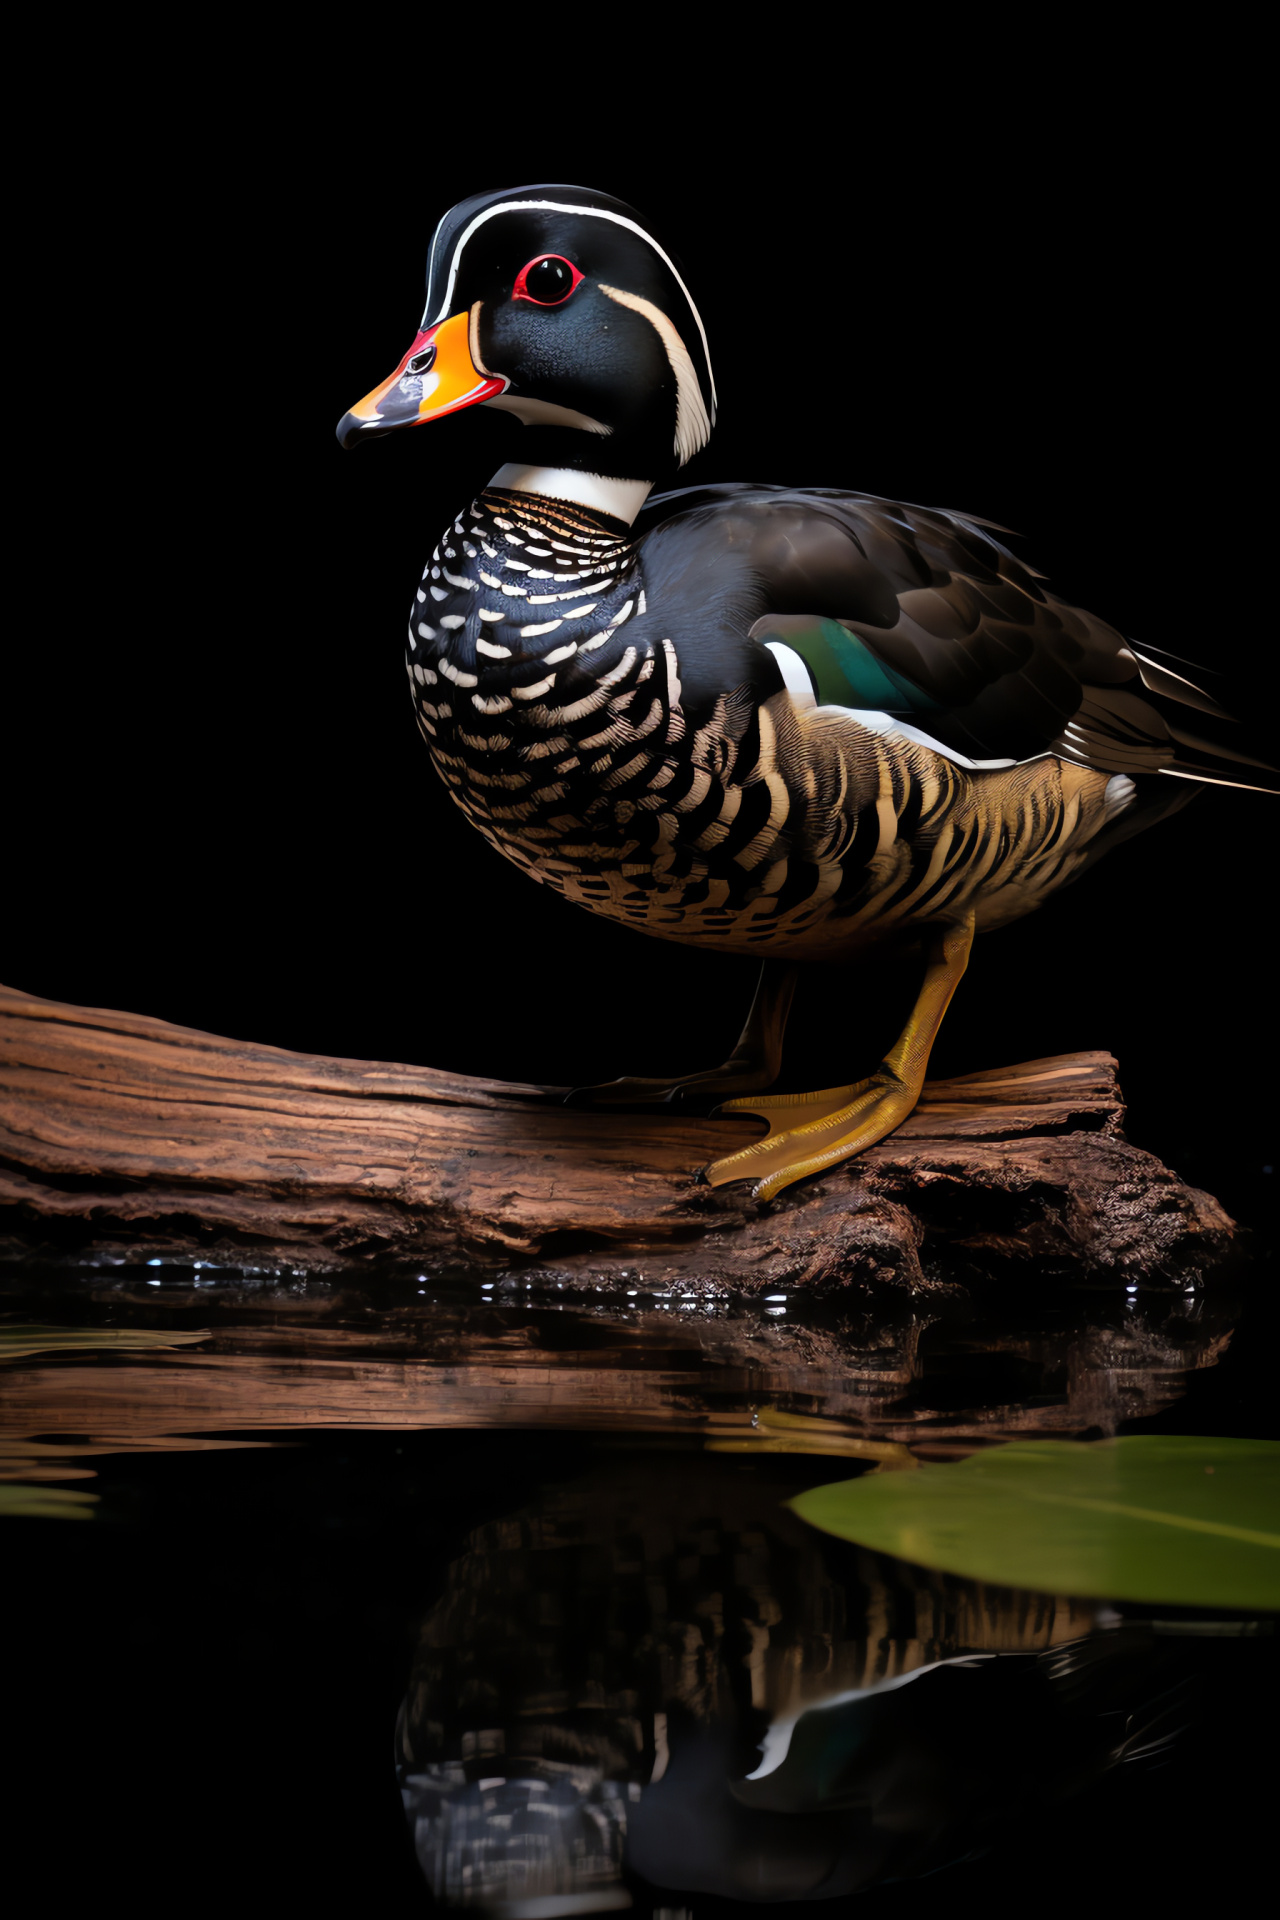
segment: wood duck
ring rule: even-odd
[[[1122,839],[1178,808],[1202,782],[1274,790],[1276,772],[1240,750],[1231,718],[1173,656],[1135,647],[1098,617],[1062,602],[977,518],[839,490],[720,484],[651,495],[709,440],[717,403],[704,327],[677,264],[633,209],[596,191],[545,184],[467,199],[442,218],[431,244],[423,322],[400,366],[340,421],[343,446],[482,404],[522,422],[521,451],[445,529],[423,573],[409,621],[407,668],[418,724],[452,797],[488,841],[526,873],[590,910],[664,939],[761,956],[761,978],[741,1040],[724,1065],[674,1082],[627,1078],[585,1092],[600,1105],[731,1094],[720,1110],[763,1115],[770,1132],[706,1169],[713,1185],[750,1177],[761,1200],[874,1144],[906,1118],[919,1096],[931,1047],[978,932],[1024,915]],[[771,1099],[798,962],[854,958],[886,943],[923,948],[923,984],[908,1023],[875,1074],[855,1084]]]

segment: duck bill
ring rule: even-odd
[[[350,409],[338,424],[337,438],[347,448],[361,438],[378,436],[399,427],[419,424],[482,402],[506,391],[507,379],[484,372],[473,357],[471,316],[465,311],[419,333],[393,374]]]

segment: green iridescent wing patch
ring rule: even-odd
[[[758,640],[787,646],[802,658],[812,679],[819,704],[905,715],[940,711],[940,704],[878,658],[864,640],[837,619],[790,616],[760,622],[753,631]]]

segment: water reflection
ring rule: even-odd
[[[1226,1294],[1067,1292],[976,1305],[934,1296],[815,1304],[794,1293],[784,1302],[691,1295],[610,1300],[538,1293],[527,1286],[425,1285],[413,1275],[363,1281],[170,1269],[77,1274],[28,1268],[0,1286],[6,1321],[44,1323],[43,1346],[28,1325],[3,1366],[0,1449],[20,1448],[36,1435],[47,1444],[40,1477],[56,1474],[47,1446],[74,1434],[80,1447],[193,1445],[203,1436],[328,1428],[539,1427],[698,1435],[715,1444],[760,1444],[761,1411],[824,1422],[829,1437],[903,1445],[935,1457],[1014,1434],[1100,1434],[1162,1410],[1182,1394],[1189,1371],[1215,1364],[1230,1339],[1238,1307]]]
[[[807,1529],[782,1503],[800,1487],[800,1463],[654,1453],[620,1455],[472,1534],[422,1625],[395,1740],[401,1790],[421,1866],[438,1899],[509,1916],[581,1912],[700,1892],[754,1902],[823,1899],[958,1860],[1006,1823],[1067,1801],[1126,1760],[1158,1752],[1190,1710],[1174,1641],[1090,1603],[979,1586],[859,1550]]]
[[[1216,1831],[1240,1832],[1251,1792],[1238,1721],[1269,1723],[1259,1697],[1274,1642],[1186,1638],[1188,1622],[1140,1621],[1076,1602],[983,1588],[868,1554],[805,1528],[784,1505],[802,1487],[908,1457],[944,1458],[1009,1435],[1105,1433],[1176,1403],[1195,1369],[1214,1367],[1231,1341],[1237,1307],[1229,1294],[1048,1292],[981,1301],[849,1295],[830,1302],[637,1295],[624,1301],[497,1284],[159,1268],[75,1271],[28,1266],[0,1288],[0,1475],[23,1509],[99,1516],[78,1528],[25,1521],[26,1576],[11,1585],[25,1665],[41,1698],[29,1724],[61,1730],[86,1712],[85,1674],[106,1685],[114,1764],[94,1790],[100,1833],[148,1854],[172,1836],[174,1885],[189,1871],[189,1809],[234,1788],[217,1851],[230,1899],[254,1884],[252,1803],[304,1911],[367,1900],[381,1861],[404,1873],[406,1910],[421,1896],[417,1867],[383,1829],[390,1717],[405,1682],[405,1622],[423,1620],[394,1752],[418,1861],[445,1902],[519,1920],[632,1905],[712,1920],[711,1898],[810,1900],[894,1879],[895,1912],[914,1876],[986,1848],[981,1883],[1021,1893],[1085,1855],[1083,1836],[1161,1832],[1182,1893],[1185,1806],[1218,1808],[1190,1853],[1208,1862]],[[173,1732],[175,1633],[196,1657],[204,1716],[179,1769],[154,1769]],[[1170,1771],[1129,1799],[1193,1708],[1188,1651],[1218,1656],[1231,1684],[1204,1688],[1195,1742],[1174,1741]]]

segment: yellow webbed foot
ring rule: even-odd
[[[723,1103],[721,1113],[756,1113],[769,1120],[770,1134],[707,1167],[705,1178],[716,1186],[740,1179],[756,1179],[752,1197],[768,1201],[796,1181],[834,1166],[888,1136],[910,1113],[917,1103],[920,1088],[907,1085],[883,1068],[874,1076],[853,1085],[763,1101],[747,1097]]]
[[[872,1077],[848,1086],[761,1101],[748,1097],[725,1102],[720,1111],[759,1113],[770,1123],[769,1135],[707,1167],[705,1178],[714,1186],[749,1177],[757,1180],[752,1197],[769,1201],[790,1184],[835,1165],[883,1139],[905,1120],[917,1103],[923,1084],[929,1053],[951,997],[967,963],[975,926],[971,912],[960,920],[938,928],[930,944],[924,980],[911,1015],[893,1048]]]

